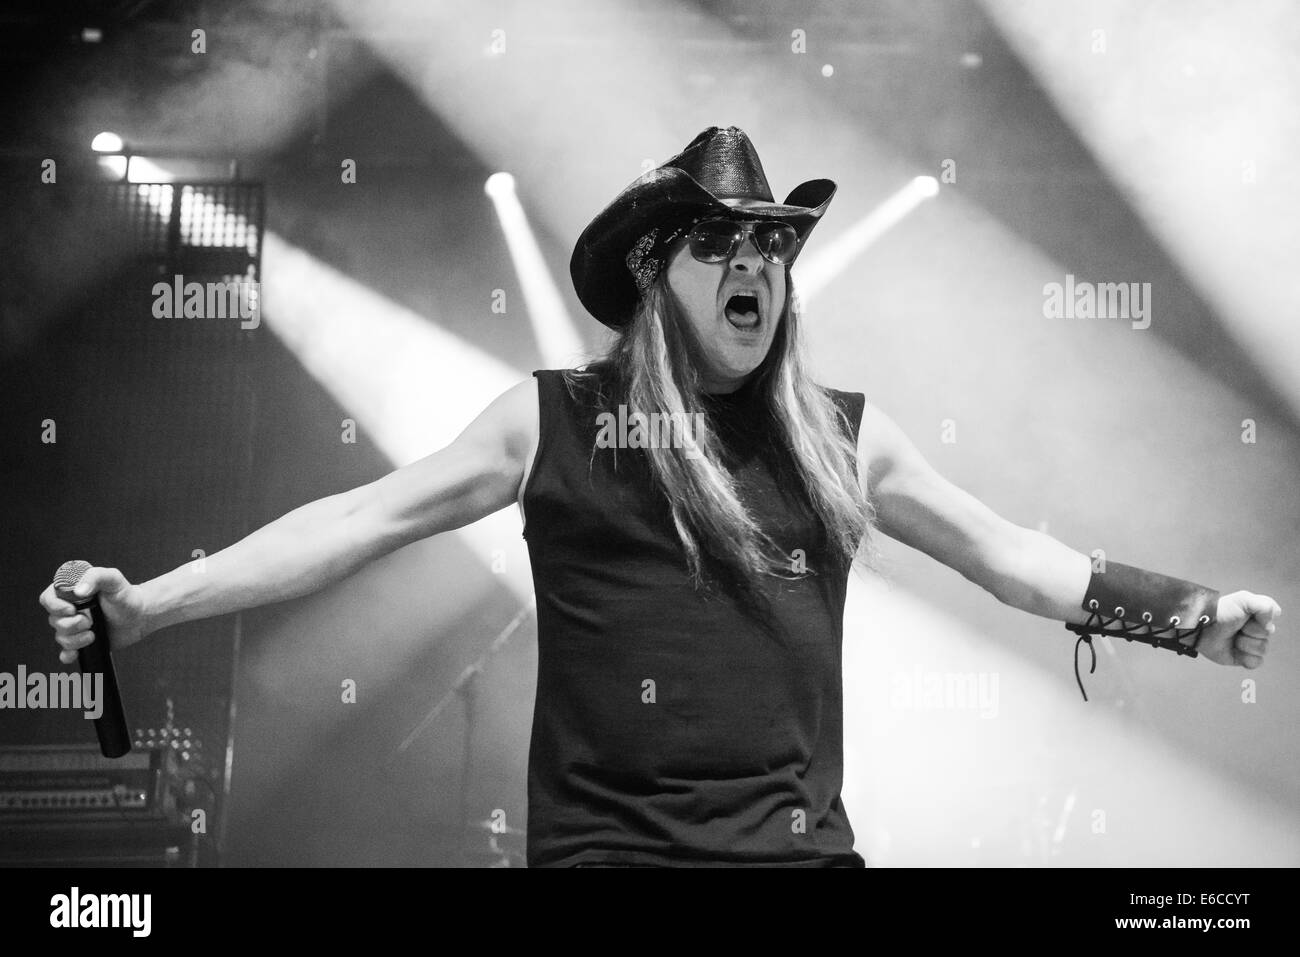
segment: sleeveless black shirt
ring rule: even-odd
[[[824,529],[791,480],[787,458],[772,448],[751,388],[707,399],[709,425],[721,439],[742,499],[774,541],[809,573],[795,580],[767,578],[757,585],[770,612],[764,627],[755,619],[752,602],[724,583],[696,590],[689,579],[685,550],[673,525],[667,500],[651,483],[646,450],[596,447],[600,412],[619,413],[595,389],[579,386],[573,396],[560,370],[537,371],[541,434],[522,500],[538,614],[538,681],[529,756],[527,861],[530,867],[588,864],[864,866],[842,803],[842,628],[848,566],[832,558]],[[828,390],[844,412],[856,441],[865,396]]]

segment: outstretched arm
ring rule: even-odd
[[[536,379],[528,379],[501,395],[446,448],[369,484],[306,504],[205,559],[201,575],[189,564],[135,586],[114,568],[91,568],[78,587],[79,594],[97,593],[112,631],[114,648],[128,645],[161,628],[305,595],[342,579],[374,559],[416,540],[467,525],[515,501],[538,422]],[[40,596],[66,663],[74,660],[76,651],[90,643],[88,616],[55,596],[52,585]]]
[[[943,478],[886,414],[868,402],[863,414],[858,453],[860,481],[877,511],[878,525],[883,532],[949,566],[1006,604],[1030,613],[1068,623],[1086,624],[1089,617],[1081,605],[1093,572],[1090,558],[1044,533],[1018,526],[1001,517],[973,496]],[[1220,597],[1215,621],[1201,636],[1196,650],[1214,662],[1254,668],[1261,665],[1281,607],[1270,597],[1241,591]]]

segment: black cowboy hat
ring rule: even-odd
[[[633,181],[589,224],[578,239],[569,266],[578,298],[594,317],[611,328],[620,328],[631,319],[642,291],[665,265],[664,254],[699,220],[712,217],[784,221],[796,229],[801,247],[827,208],[837,188],[830,179],[809,180],[796,187],[781,205],[775,202],[757,153],[747,135],[738,127],[706,128],[680,153]]]

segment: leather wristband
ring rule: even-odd
[[[1081,607],[1090,614],[1085,625],[1066,623],[1066,628],[1079,636],[1075,649],[1075,673],[1083,698],[1088,700],[1078,671],[1079,642],[1087,641],[1092,655],[1090,674],[1096,671],[1096,654],[1090,639],[1097,634],[1118,635],[1129,641],[1137,641],[1193,658],[1198,656],[1196,648],[1204,629],[1215,622],[1220,592],[1201,585],[1116,562],[1106,561],[1102,572],[1093,570]]]

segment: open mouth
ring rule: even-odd
[[[726,319],[736,328],[746,330],[752,330],[757,328],[760,321],[757,296],[740,294],[732,296],[725,305],[724,312]]]

